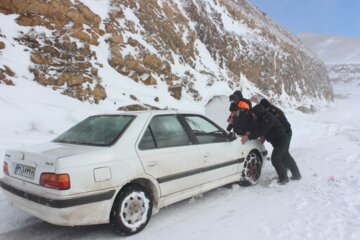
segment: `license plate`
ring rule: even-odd
[[[34,179],[35,172],[35,168],[33,167],[23,165],[19,164],[17,164],[15,170],[15,174],[21,176],[32,179]]]

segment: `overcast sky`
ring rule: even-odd
[[[360,0],[248,0],[278,23],[286,28],[291,32],[295,34],[304,33],[316,33],[326,35],[348,36],[360,39]]]

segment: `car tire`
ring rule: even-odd
[[[150,194],[147,189],[140,185],[133,184],[126,187],[120,192],[115,201],[111,212],[110,221],[111,225],[115,231],[123,235],[130,235],[135,234],[141,231],[146,226],[150,219],[152,214],[153,202]]]
[[[254,151],[253,151],[249,153],[249,154],[245,159],[243,168],[240,181],[239,184],[242,186],[251,186],[257,184],[261,174],[262,162],[262,161],[258,153]]]

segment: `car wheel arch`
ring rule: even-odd
[[[153,204],[153,213],[157,213],[159,211],[158,204],[160,196],[160,190],[157,185],[153,183],[154,182],[149,179],[145,178],[136,178],[123,185],[117,192],[113,201],[112,205],[114,205],[117,200],[120,193],[132,185],[139,185],[145,188],[151,195],[152,200]],[[111,214],[111,210],[109,214],[110,216]]]
[[[158,210],[158,203],[160,196],[160,191],[156,185],[150,180],[145,178],[139,178],[132,180],[129,184],[135,184],[140,185],[147,189],[151,195],[152,201],[153,201],[153,205],[155,212]]]
[[[255,153],[257,156],[258,154],[258,156],[262,163],[263,165],[263,157],[261,153],[260,153],[258,149],[254,149],[250,150],[248,154],[253,153]]]

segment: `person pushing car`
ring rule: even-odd
[[[253,124],[251,131],[242,136],[241,140],[243,144],[249,140],[256,139],[263,136],[267,141],[271,143],[273,147],[273,151],[271,157],[271,161],[277,173],[278,177],[278,184],[286,184],[289,180],[287,173],[287,166],[290,170],[292,175],[290,178],[292,180],[297,180],[301,179],[301,175],[297,165],[295,161],[289,152],[289,147],[290,139],[282,125],[276,117],[272,114],[266,111],[266,110],[260,103],[252,108],[252,112]]]
[[[227,120],[229,124],[227,128],[227,132],[233,130],[236,134],[240,135],[244,135],[250,126],[251,122],[251,114],[250,109],[251,111],[252,106],[251,102],[247,99],[243,97],[243,96],[241,92],[242,91],[236,90],[233,94],[229,96],[229,99],[231,103],[229,108],[230,114]]]
[[[261,99],[260,104],[261,105],[269,112],[276,116],[284,128],[291,141],[292,136],[292,132],[291,125],[287,119],[283,111],[279,108],[270,103],[267,99],[263,98],[265,99]]]

